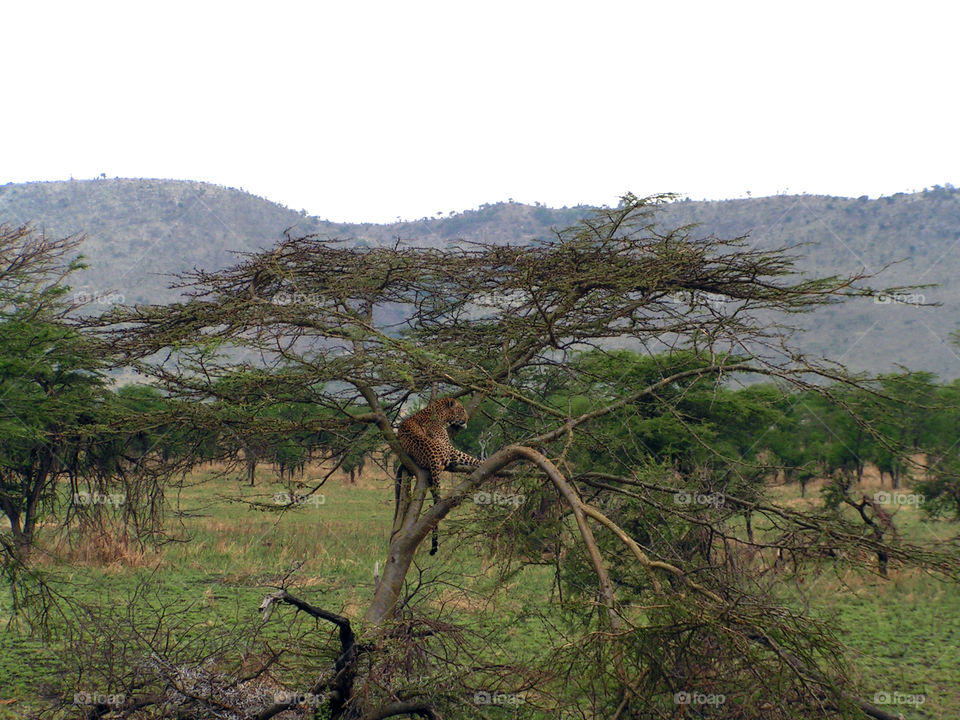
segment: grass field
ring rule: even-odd
[[[118,604],[143,583],[150,587],[158,604],[170,603],[197,634],[223,626],[257,625],[261,600],[296,566],[291,591],[316,605],[357,618],[373,594],[375,564],[382,561],[392,517],[392,481],[383,476],[363,475],[355,486],[336,475],[314,503],[281,515],[256,509],[230,498],[239,497],[269,503],[280,488],[265,471],[254,489],[223,478],[190,484],[176,501],[185,515],[170,528],[191,541],[172,543],[143,555],[132,552],[105,564],[93,552],[77,553],[69,564],[44,563],[67,596],[91,602],[107,599]],[[799,606],[809,597],[811,614],[835,619],[848,646],[850,673],[866,691],[866,698],[908,718],[958,719],[960,710],[960,591],[919,572],[893,573],[888,581],[867,573],[833,572],[829,567],[793,586],[785,583],[782,593]],[[511,580],[504,592],[492,597],[493,573],[474,546],[454,547],[441,536],[441,553],[434,559],[423,553],[420,564],[437,582],[432,587],[427,606],[452,610],[454,619],[502,629],[500,653],[536,652],[537,613],[543,610],[551,590],[552,568],[536,566]],[[60,647],[10,628],[0,632],[0,718],[15,718],[58,697],[56,682],[68,663]],[[955,525],[928,522],[915,506],[900,506],[894,518],[902,537],[946,539],[957,534]],[[819,502],[815,484],[801,500],[795,487],[772,488],[780,501],[797,506]],[[0,622],[9,619],[9,599],[0,599]],[[875,477],[865,480],[863,491],[877,489]],[[213,470],[193,476],[196,481],[214,478]]]
[[[805,577],[803,590],[810,599],[810,613],[836,621],[848,650],[850,676],[866,690],[863,697],[890,712],[902,713],[905,718],[929,718],[939,720],[956,720],[960,716],[960,588],[917,570],[906,572],[892,571],[887,581],[869,572],[832,572],[827,566],[823,572]],[[917,505],[902,503],[891,506],[897,531],[904,540],[946,541],[956,537],[958,529],[953,523],[930,521]],[[782,503],[795,507],[812,506],[818,503],[821,482],[808,485],[806,498],[800,499],[797,487],[780,487],[773,490]],[[890,492],[889,484],[881,488],[876,473],[867,473],[856,493]],[[788,588],[783,592],[800,606],[799,593]],[[912,494],[908,487],[896,490],[902,497]]]

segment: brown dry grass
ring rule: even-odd
[[[96,533],[89,533],[70,544],[66,544],[61,540],[52,546],[46,545],[47,552],[41,552],[36,556],[40,564],[51,564],[56,557],[56,562],[77,566],[95,568],[109,572],[120,572],[128,569],[155,565],[160,558],[156,553],[144,548],[123,535],[106,530],[102,530]]]
[[[829,482],[829,478],[817,478],[808,482],[806,488],[806,497],[800,497],[795,483],[788,485],[780,483],[770,485],[771,496],[779,503],[791,508],[810,507],[820,504],[820,494],[824,486]],[[862,480],[858,483],[855,482],[851,489],[855,496],[860,493],[871,495],[876,492],[885,490],[891,491],[891,482],[889,474],[885,475],[881,485],[880,474],[875,465],[867,464],[864,469]],[[923,479],[923,471],[919,468],[911,468],[911,477],[901,478],[900,486],[896,492],[903,493],[910,493],[913,485]],[[922,467],[925,461],[925,456],[918,454],[913,459]]]
[[[372,461],[368,461],[361,472],[355,474],[354,482],[351,483],[349,474],[342,470],[336,470],[328,481],[366,489],[380,488],[393,482],[391,472],[382,468]],[[245,472],[242,466],[235,463],[209,462],[196,467],[193,472],[193,476],[222,476],[234,478],[241,484],[246,484]],[[294,482],[310,487],[312,483],[324,477],[331,469],[330,463],[313,462],[305,465],[303,473],[294,476]],[[269,463],[259,463],[256,469],[255,482],[257,487],[280,484],[279,468]]]

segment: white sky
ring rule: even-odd
[[[551,205],[612,204],[627,189],[639,194],[669,191],[709,199],[802,192],[877,196],[960,180],[960,140],[957,57],[960,3],[850,2],[455,2],[46,2],[33,0],[0,5],[3,107],[0,111],[0,183],[106,176],[193,179],[234,186],[331,220],[383,222],[461,210],[507,199]]]

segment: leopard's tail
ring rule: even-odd
[[[395,512],[392,526],[393,530],[391,534],[391,539],[397,528],[397,523],[400,510],[400,502],[403,483],[403,477],[405,473],[409,476],[409,472],[402,463],[399,463],[396,469],[395,478]]]

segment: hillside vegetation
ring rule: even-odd
[[[195,268],[216,269],[231,263],[233,254],[272,246],[287,231],[294,236],[312,233],[357,243],[386,244],[400,239],[424,246],[444,246],[459,239],[514,243],[551,235],[553,228],[565,228],[589,212],[588,206],[558,209],[509,202],[486,205],[465,212],[385,225],[336,223],[307,215],[239,190],[198,182],[140,179],[100,180],[0,185],[0,223],[34,223],[50,235],[85,234],[84,252],[90,265],[75,288],[79,292],[108,295],[104,302],[148,303],[172,300],[179,292],[168,289],[171,274]],[[748,241],[761,249],[799,244],[800,268],[820,274],[879,270],[891,262],[876,287],[936,283],[940,287],[921,289],[916,295],[855,302],[823,309],[805,319],[808,333],[797,344],[812,357],[828,356],[861,371],[888,372],[900,365],[933,372],[947,379],[960,377],[960,361],[947,339],[957,327],[960,294],[955,276],[960,256],[960,191],[948,187],[870,200],[802,195],[710,202],[678,201],[666,207],[666,223],[698,223],[702,235],[749,236]],[[916,302],[941,303],[940,307],[918,307]]]

